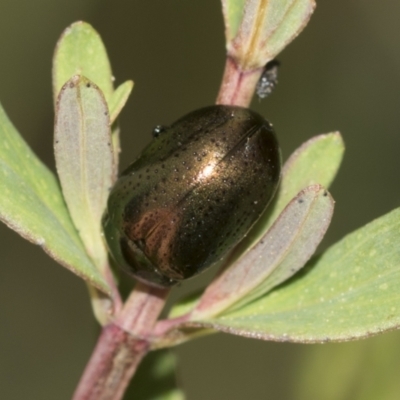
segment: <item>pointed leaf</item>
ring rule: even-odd
[[[236,334],[270,340],[301,342],[320,342],[357,339],[400,327],[399,303],[400,299],[400,252],[399,248],[400,236],[400,208],[372,222],[349,235],[333,246],[321,256],[313,260],[305,273],[263,297],[240,309],[220,317],[208,320],[198,325],[210,327]]]
[[[244,13],[237,34],[233,40],[228,41],[227,46],[229,55],[236,60],[243,70],[249,70],[264,67],[266,63],[274,58],[298,35],[308,22],[315,7],[315,0],[247,0],[244,6]],[[237,24],[237,18],[238,12],[231,7],[225,7],[229,25],[234,31]],[[231,38],[232,31],[228,30],[228,38]]]
[[[260,242],[233,265],[225,270],[209,285],[190,319],[197,320],[239,308],[260,297],[296,273],[309,259],[322,239],[330,223],[333,211],[333,200],[325,189],[317,184],[307,188],[299,193],[288,205]]]
[[[55,101],[62,87],[72,76],[79,75],[83,75],[100,87],[108,103],[110,101],[113,93],[113,78],[110,64],[105,47],[100,36],[92,26],[82,21],[77,21],[65,29],[57,44],[53,60],[53,93]]]
[[[116,119],[125,105],[130,95],[134,85],[133,81],[129,80],[120,85],[113,93],[111,97],[109,105],[110,113],[110,121],[112,125]]]
[[[99,88],[85,77],[75,76],[64,85],[57,100],[54,143],[57,169],[65,199],[72,218],[89,253],[99,267],[103,268],[107,262],[107,255],[101,235],[101,218],[105,208],[109,191],[112,185],[114,173],[114,156],[111,142],[110,123],[107,105]]]
[[[229,259],[229,263],[232,263],[240,257],[245,252],[256,244],[267,231],[289,202],[298,192],[307,187],[314,184],[320,184],[326,188],[330,186],[337,173],[343,157],[344,149],[343,141],[339,132],[335,132],[314,137],[306,142],[295,151],[286,162],[282,171],[282,178],[278,191],[273,202],[263,214],[244,239],[234,250]]]
[[[86,253],[78,234],[70,218],[57,182],[54,176],[39,160],[19,135],[0,105],[0,185],[1,189],[0,202],[0,219],[26,239],[41,246],[51,257],[67,268],[104,292],[109,293],[110,289]]]

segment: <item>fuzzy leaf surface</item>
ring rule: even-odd
[[[220,317],[201,322],[200,325],[240,335],[269,340],[301,342],[319,342],[357,339],[400,327],[400,293],[398,289],[400,285],[400,209],[396,209],[348,235],[310,263],[306,269],[291,281],[279,287],[265,296],[233,312]]]
[[[56,178],[40,161],[21,137],[7,117],[2,107],[0,105],[0,185],[1,189],[0,204],[0,219],[26,239],[41,246],[52,258],[105,293],[109,293],[110,289],[87,254],[76,230],[71,220]]]
[[[226,40],[227,43],[233,39],[236,35],[243,17],[245,2],[246,4],[246,0],[222,0],[222,6],[225,26],[225,30]]]
[[[273,225],[256,246],[247,252],[242,258],[222,272],[207,288],[198,305],[189,319],[202,319],[218,314],[222,315],[235,309],[243,307],[252,301],[264,295],[274,287],[288,279],[304,266],[313,254],[324,235],[330,223],[333,211],[333,200],[326,190],[320,185],[313,185],[300,192],[287,206]]]
[[[72,218],[89,253],[99,267],[104,268],[107,263],[107,255],[101,235],[101,220],[106,204],[109,192],[113,182],[114,172],[114,158],[110,127],[110,120],[107,105],[102,93],[98,87],[85,77],[74,76],[62,87],[57,101],[54,143],[57,169],[65,199]]]
[[[100,36],[94,28],[89,24],[82,21],[77,21],[64,30],[57,44],[53,60],[53,93],[55,101],[61,89],[66,82],[70,80],[72,76],[79,75],[83,75],[100,87],[108,103],[113,95],[113,78],[110,64],[105,47]]]
[[[232,2],[226,1],[224,8],[225,20],[227,24],[227,36],[228,40],[227,44],[228,54],[235,59],[240,66],[242,70],[249,70],[264,67],[267,62],[275,58],[302,30],[308,22],[315,7],[315,0],[247,0],[243,6],[241,1],[237,6],[233,6]],[[238,21],[238,17],[240,13],[240,8],[244,9],[239,23]],[[234,37],[231,36],[237,31]],[[239,24],[239,29],[235,28]]]
[[[94,28],[89,24],[82,21],[77,21],[64,30],[57,44],[53,60],[53,93],[55,102],[61,89],[67,81],[76,75],[84,76],[97,85],[101,90],[105,98],[109,108],[110,114],[110,122],[112,125],[112,139],[114,154],[114,174],[113,181],[117,176],[120,147],[119,128],[115,122],[119,114],[125,105],[133,88],[133,81],[127,81],[122,84],[115,90],[113,84],[114,79],[105,47],[100,36]]]

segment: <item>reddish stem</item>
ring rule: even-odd
[[[252,99],[258,81],[264,69],[260,68],[252,70],[243,71],[233,58],[227,56],[223,78],[219,93],[215,104],[234,105],[248,107]]]
[[[115,318],[114,322],[104,327],[96,346],[73,397],[73,400],[117,400],[121,399],[139,363],[149,350],[153,328],[164,305],[169,290],[154,288],[142,283],[138,283],[119,314]]]

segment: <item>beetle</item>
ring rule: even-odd
[[[158,127],[153,139],[140,155],[121,175],[111,190],[102,222],[104,235],[110,253],[117,265],[137,279],[157,287],[168,287],[196,275],[225,257],[244,236],[260,216],[274,195],[280,178],[281,160],[279,145],[270,123],[257,113],[249,109],[236,106],[214,105],[191,112],[168,127]]]

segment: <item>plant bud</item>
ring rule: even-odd
[[[154,139],[143,151],[136,161],[126,169],[111,190],[106,211],[103,218],[103,229],[110,253],[118,265],[139,280],[155,286],[167,287],[198,274],[224,257],[244,236],[259,217],[273,197],[279,181],[281,163],[279,146],[270,124],[258,114],[246,108],[219,105],[204,108],[187,114],[169,127],[158,128]]]

